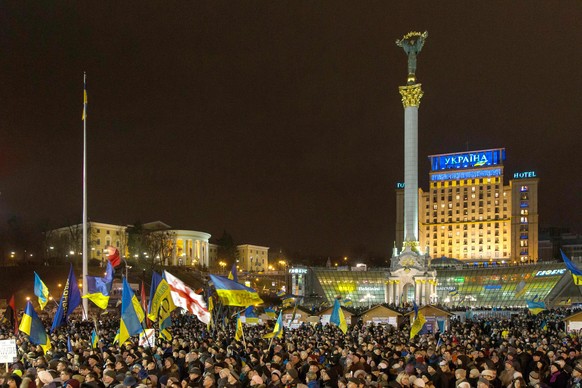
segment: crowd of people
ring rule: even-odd
[[[244,336],[235,341],[236,324],[234,320],[223,319],[209,328],[190,315],[174,314],[171,330],[172,340],[159,340],[155,346],[140,346],[135,337],[121,346],[114,342],[120,319],[109,314],[93,321],[72,320],[51,334],[52,348],[44,354],[41,347],[31,344],[25,334],[15,334],[6,322],[0,329],[0,339],[17,338],[18,360],[8,365],[6,373],[0,377],[1,386],[12,388],[226,388],[329,388],[333,387],[350,388],[582,388],[582,354],[578,334],[566,332],[561,319],[572,311],[562,309],[543,312],[535,316],[525,312],[506,320],[475,317],[468,319],[451,319],[447,331],[421,334],[410,340],[408,323],[396,328],[389,325],[376,325],[354,322],[345,334],[334,325],[304,324],[294,329],[285,328],[281,337],[264,338],[265,334],[273,331],[273,321],[266,325],[244,326]],[[91,333],[96,326],[100,339],[96,346],[91,345]],[[47,317],[46,326],[51,327]]]

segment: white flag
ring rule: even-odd
[[[200,321],[206,324],[210,323],[210,313],[207,309],[207,306],[202,296],[197,294],[183,282],[171,274],[167,271],[164,271],[164,276],[170,287],[172,299],[176,307],[180,307],[188,311],[197,316]]]

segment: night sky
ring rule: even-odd
[[[428,154],[506,147],[505,181],[517,171],[536,171],[540,179],[540,224],[564,226],[582,233],[582,136],[582,64],[581,1],[414,1],[237,1],[177,2],[147,1],[2,1],[0,10],[0,223],[15,215],[31,226],[46,222],[55,227],[82,220],[82,94],[84,70],[88,78],[88,213],[91,220],[119,224],[161,220],[174,227],[208,232],[218,238],[226,229],[237,242],[262,245],[298,255],[345,256],[362,255],[389,256],[395,235],[395,183],[403,181],[403,110],[397,87],[406,81],[406,55],[394,42],[410,30],[430,32],[418,62],[417,77],[425,92],[419,111],[419,183],[428,189]]]

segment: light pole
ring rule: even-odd
[[[290,292],[290,288],[288,283],[288,264],[286,260],[280,260],[279,263],[283,268],[283,269],[285,272],[285,290],[288,294]]]

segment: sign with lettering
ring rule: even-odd
[[[492,169],[488,169],[468,171],[442,172],[444,173],[430,173],[430,181],[462,180],[467,179],[478,179],[496,177],[501,176],[502,172],[501,168],[494,168]]]
[[[15,361],[18,355],[16,345],[16,339],[10,339],[8,340],[0,340],[0,363],[11,363]]]
[[[522,179],[533,178],[537,178],[536,172],[534,171],[528,171],[526,172],[515,172],[513,178],[516,179]]]
[[[468,169],[500,165],[505,159],[505,148],[498,148],[500,149],[495,149],[449,154],[433,155],[428,157],[430,158],[432,171],[439,171],[453,169]]]
[[[533,276],[537,277],[548,276],[556,276],[563,275],[566,271],[565,267],[564,269],[547,270],[543,270],[537,271],[537,273]]]
[[[446,291],[448,292],[453,291],[457,291],[457,287],[455,286],[442,286],[440,285],[436,287],[437,292],[438,291]]]
[[[304,268],[291,268],[290,270],[289,268],[289,273],[292,274],[307,274],[308,270]]]

